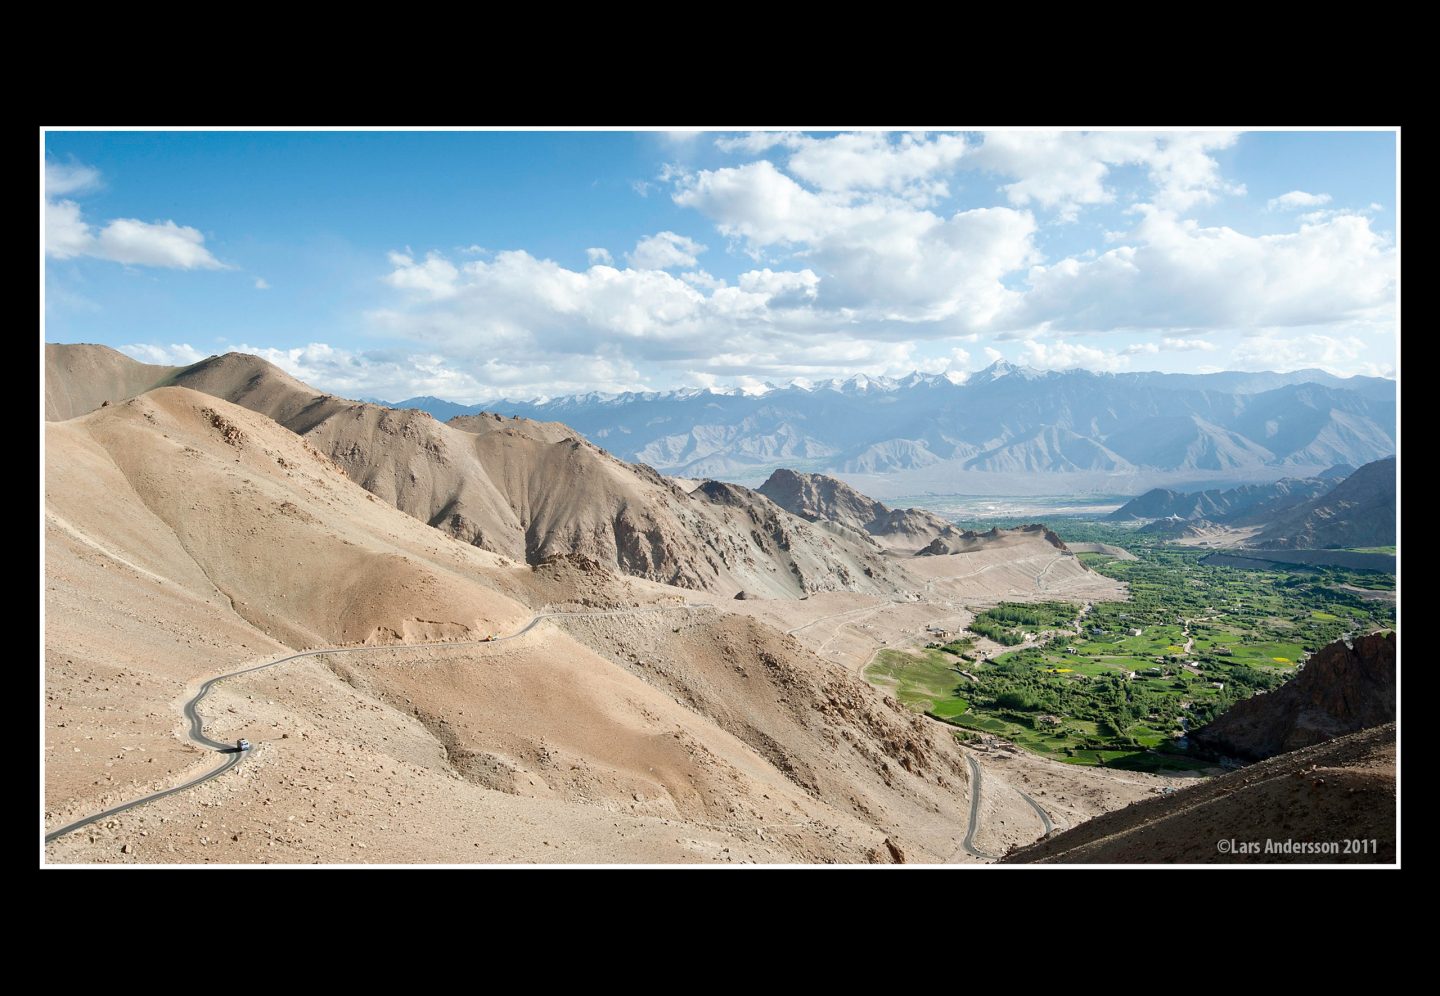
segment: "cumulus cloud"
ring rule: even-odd
[[[960,382],[967,378],[971,363],[971,355],[966,349],[956,347],[947,355],[917,362],[913,365],[913,369],[925,373],[946,375],[954,382]]]
[[[702,242],[667,229],[639,240],[620,265],[604,248],[587,249],[588,268],[578,271],[513,248],[479,261],[436,252],[394,251],[385,281],[400,294],[370,315],[375,331],[442,352],[476,372],[473,392],[526,388],[550,394],[528,364],[538,355],[553,359],[556,382],[565,382],[597,357],[611,365],[588,386],[621,389],[639,369],[700,384],[699,377],[821,378],[848,372],[903,372],[900,363],[959,374],[971,356],[956,364],[930,343],[976,342],[982,337],[1022,340],[1025,361],[1041,367],[1116,370],[1162,353],[1218,352],[1212,338],[1258,328],[1319,328],[1383,315],[1394,302],[1395,246],[1359,212],[1295,215],[1296,231],[1259,236],[1186,218],[1187,210],[1244,189],[1222,175],[1216,153],[1236,141],[1232,133],[1102,133],[1023,131],[970,134],[812,136],[770,132],[716,137],[718,149],[749,160],[710,169],[667,164],[653,183],[713,225],[730,259],[701,268]],[[1088,207],[1124,201],[1099,226],[1107,241],[1063,258],[1046,258],[1040,250],[1042,227],[1075,218]],[[999,180],[993,206],[942,208],[953,185],[984,190],[983,174]],[[1144,341],[1110,348],[1075,342],[1072,333],[1143,332]],[[1128,231],[1104,231],[1126,216],[1134,221]],[[750,257],[738,274],[721,266]]]
[[[702,270],[688,271],[680,275],[682,280],[700,289],[713,291],[727,286],[726,280],[715,277],[707,271]]]
[[[1129,368],[1130,361],[1127,355],[1080,344],[1063,341],[1048,343],[1037,340],[1029,340],[1022,345],[1022,363],[1040,370],[1058,370],[1078,368],[1109,372],[1123,371]]]
[[[425,297],[440,298],[454,293],[461,271],[439,252],[430,252],[421,263],[406,253],[391,251],[387,257],[394,268],[385,278],[390,285]]]
[[[1217,349],[1215,343],[1202,339],[1189,339],[1165,337],[1161,343],[1164,349],[1170,351],[1197,351],[1212,352]]]
[[[184,269],[219,269],[225,266],[205,247],[203,234],[196,228],[179,225],[172,220],[147,222],[131,218],[113,219],[97,229],[84,219],[80,205],[75,200],[47,200],[44,209],[46,253],[53,258],[64,259],[85,256],[127,264]],[[64,193],[81,193],[99,185],[99,173],[93,168],[77,164],[47,164],[47,197]]]
[[[263,278],[256,278],[254,285],[255,289],[260,290],[269,290],[271,285]]]
[[[923,137],[906,134],[894,141],[883,132],[845,133],[826,140],[805,139],[794,145],[788,161],[788,171],[803,181],[826,191],[887,191],[921,203],[929,203],[950,194],[947,183],[936,174],[951,171],[967,152],[968,145],[963,136],[952,134]]]
[[[1350,214],[1285,234],[1251,237],[1227,227],[1206,227],[1150,207],[1133,234],[1135,242],[1085,260],[1073,257],[1030,269],[1024,302],[1006,318],[1012,327],[1046,326],[1073,331],[1103,331],[1146,328],[1238,328],[1322,324],[1362,313],[1393,301],[1396,275],[1395,248],[1371,229],[1368,219]]]
[[[665,270],[593,266],[578,272],[521,251],[505,251],[488,260],[455,263],[439,254],[392,253],[387,283],[406,292],[401,300],[369,314],[373,332],[414,341],[472,372],[477,382],[467,396],[566,394],[561,385],[578,383],[576,390],[639,388],[638,364],[668,371],[668,378],[699,373],[730,377],[746,375],[783,380],[798,376],[828,377],[857,370],[879,373],[914,369],[917,349],[903,327],[882,323],[848,330],[844,314],[821,311],[815,304],[821,277],[813,270],[764,267],[744,272],[730,284],[699,270],[677,276]],[[609,364],[602,370],[589,366],[599,358]]]
[[[1154,189],[1149,199],[1163,208],[1180,212],[1213,200],[1221,193],[1241,193],[1244,188],[1225,182],[1211,152],[1232,145],[1239,135],[1228,132],[1091,132],[1035,130],[986,132],[982,143],[967,156],[962,165],[995,173],[1010,180],[1000,187],[1011,203],[1020,206],[1034,205],[1057,212],[1062,220],[1074,220],[1083,207],[1115,201],[1115,192],[1105,184],[1115,166],[1143,166]]]
[[[651,270],[665,270],[670,268],[695,266],[699,255],[706,251],[707,247],[689,238],[670,231],[664,231],[638,240],[634,250],[627,254],[627,259],[635,268]]]
[[[212,354],[203,353],[187,343],[167,344],[129,344],[118,347],[119,351],[145,363],[169,366],[186,366],[197,362]]]
[[[1330,194],[1326,193],[1314,194],[1298,190],[1294,190],[1267,201],[1267,210],[1271,211],[1321,207],[1331,202],[1332,198]]]
[[[1318,333],[1291,335],[1271,331],[1243,339],[1230,351],[1230,369],[1287,371],[1299,369],[1317,368],[1341,375],[1359,372],[1380,376],[1393,375],[1393,367],[1371,361],[1358,362],[1367,350],[1367,345],[1361,337],[1354,335],[1331,335]]]
[[[741,167],[702,171],[681,181],[673,197],[677,204],[694,208],[713,220],[723,235],[746,242],[756,256],[772,248],[793,250],[824,275],[815,298],[818,307],[843,310],[854,318],[926,321],[956,317],[973,326],[986,325],[1015,295],[1002,283],[1005,276],[1036,258],[1031,240],[1036,227],[1031,214],[1003,207],[958,211],[947,218],[914,205],[874,199],[855,202],[845,195],[812,192],[764,159]]]
[[[47,162],[45,170],[45,192],[47,197],[52,198],[87,192],[98,188],[101,184],[101,177],[99,171],[91,167],[78,163],[69,163]]]
[[[773,132],[756,131],[739,135],[727,135],[716,139],[715,144],[721,151],[754,155],[759,154],[777,146],[794,147],[806,141],[806,137],[796,132]]]
[[[624,361],[597,357],[558,357],[548,355],[506,359],[478,356],[467,359],[432,350],[385,349],[357,351],[318,342],[287,349],[240,344],[232,348],[259,356],[313,386],[348,398],[371,397],[395,403],[426,394],[469,405],[504,398],[525,400],[594,390],[640,390],[644,386],[635,368]]]

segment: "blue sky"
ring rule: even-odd
[[[323,390],[393,400],[428,393],[464,402],[602,390],[754,385],[925,370],[959,379],[1001,357],[1037,367],[1185,371],[1322,367],[1336,373],[1393,375],[1396,360],[1395,135],[1385,132],[1061,132],[1021,130],[985,133],[50,132],[46,133],[46,340],[104,343],[151,362],[186,362],[235,348],[259,353]]]

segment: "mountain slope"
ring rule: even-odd
[[[928,545],[938,536],[955,534],[953,526],[939,517],[920,509],[893,509],[862,494],[843,482],[824,475],[799,473],[785,469],[777,469],[758,490],[785,510],[808,521],[826,521],[872,537],[888,548],[913,551]]]
[[[1173,518],[1186,522],[1205,520],[1207,524],[1220,523],[1243,525],[1266,521],[1276,514],[1327,493],[1334,487],[1335,481],[1316,478],[1299,479],[1288,478],[1269,484],[1244,485],[1234,488],[1185,493],[1167,489],[1154,489],[1130,501],[1107,517],[1108,521],[1125,522],[1136,520]]]
[[[1210,723],[1192,733],[1192,742],[1202,751],[1254,761],[1304,747],[1358,730],[1394,721],[1397,709],[1396,666],[1396,638],[1393,633],[1362,636],[1348,645],[1341,640],[1327,646],[1308,659],[1302,672],[1277,690],[1238,702]]]
[[[108,347],[92,344],[67,345],[47,343],[45,347],[45,397],[47,421],[65,420],[85,414],[104,405],[128,399],[164,382],[181,368],[144,364]]]
[[[489,411],[546,422],[560,421],[628,461],[646,463],[674,476],[761,478],[777,466],[870,474],[948,468],[967,473],[1185,471],[1238,475],[1264,468],[1316,468],[1344,462],[1356,466],[1393,453],[1396,411],[1393,382],[1377,378],[1335,378],[1316,370],[1282,374],[1097,374],[1085,371],[1039,372],[1001,362],[957,385],[940,376],[916,374],[903,379],[859,378],[806,388],[775,388],[759,396],[694,390],[566,397],[544,402],[494,402],[483,409],[431,398],[414,398],[395,407],[421,409],[442,420]],[[47,395],[47,418],[70,417],[141,392],[179,371],[147,367],[102,346],[47,346],[47,367],[55,367],[73,398]],[[82,376],[66,375],[55,351],[72,351],[93,366]]]
[[[1103,815],[1009,853],[1004,863],[1146,864],[1191,863],[1261,864],[1394,863],[1397,857],[1396,820],[1396,730],[1393,722],[1282,755]],[[1265,852],[1264,841],[1336,844],[1375,840],[1379,849],[1329,853]],[[1258,852],[1244,850],[1254,843]]]
[[[461,417],[446,425],[417,410],[399,411],[323,395],[255,356],[233,353],[206,359],[171,375],[170,382],[242,405],[289,428],[339,465],[351,479],[389,504],[464,541],[518,561],[537,563],[557,555],[579,555],[640,578],[730,596],[741,589],[778,598],[837,588],[879,593],[896,591],[905,584],[901,568],[880,558],[863,538],[830,533],[789,515],[750,491],[743,500],[754,506],[742,515],[703,492],[686,493],[647,467],[625,464],[562,425],[489,415]],[[794,550],[780,550],[776,534]]]
[[[1392,457],[1362,466],[1330,491],[1275,517],[1249,541],[1252,547],[1273,549],[1323,549],[1393,545],[1396,540],[1396,460]]]
[[[215,760],[177,737],[178,709],[204,678],[314,645],[469,639],[516,631],[544,602],[590,600],[611,611],[646,610],[633,616],[596,616],[541,624],[514,642],[309,658],[227,681],[205,699],[206,729],[216,738],[250,737],[257,746],[242,767],[198,789],[157,801],[47,846],[50,862],[835,861],[946,860],[968,805],[968,771],[952,737],[765,625],[678,603],[684,592],[614,575],[578,556],[550,560],[531,570],[442,535],[368,494],[311,444],[255,412],[188,389],[169,387],[46,429],[46,822],[49,827],[208,770]],[[645,664],[628,651],[644,640]]]

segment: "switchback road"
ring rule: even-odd
[[[296,653],[276,660],[209,678],[183,707],[183,713],[189,723],[189,739],[201,747],[224,756],[222,763],[212,770],[178,786],[152,793],[66,825],[46,834],[44,839],[46,844],[79,829],[145,804],[185,791],[215,778],[241,763],[246,754],[230,743],[213,740],[203,732],[204,722],[197,708],[216,684],[229,679],[278,666],[302,658],[331,654],[490,646],[520,638],[547,618],[620,616],[678,610],[691,611],[714,607],[706,602],[685,604],[587,612],[545,612],[533,616],[517,632],[491,640],[321,648]]]

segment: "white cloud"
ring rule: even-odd
[[[673,197],[677,204],[695,208],[713,220],[723,235],[745,241],[754,256],[773,248],[792,248],[822,276],[816,300],[820,308],[844,311],[849,320],[929,321],[952,317],[974,326],[986,325],[1013,297],[1002,278],[1035,258],[1031,237],[1036,228],[1031,214],[1001,207],[960,211],[947,218],[895,200],[867,200],[853,204],[849,195],[812,193],[764,159],[741,167],[701,172],[683,179]]]
[[[1203,339],[1189,339],[1164,337],[1161,344],[1166,351],[1195,351],[1214,352],[1218,347],[1213,343]]]
[[[1062,341],[1048,344],[1038,340],[1029,340],[1022,345],[1022,363],[1040,370],[1058,370],[1080,368],[1098,371],[1113,372],[1129,369],[1130,362],[1127,356],[1117,353],[1079,344]]]
[[[1332,199],[1331,195],[1327,193],[1314,194],[1298,190],[1293,190],[1267,201],[1267,210],[1272,211],[1319,207],[1330,203]]]
[[[1291,336],[1270,332],[1241,340],[1231,351],[1229,365],[1230,369],[1287,371],[1314,367],[1340,374],[1355,373],[1358,366],[1379,371],[1377,364],[1356,364],[1367,351],[1364,340],[1355,335],[1337,336],[1314,333]]]
[[[223,266],[204,246],[204,238],[197,228],[178,225],[172,221],[149,223],[134,219],[115,219],[100,230],[95,240],[95,250],[88,254],[113,261],[130,264],[187,269],[199,268],[216,269]]]
[[[1133,245],[1119,247],[1086,261],[1071,258],[1031,269],[1025,301],[1005,319],[1013,328],[1047,327],[1072,331],[1101,331],[1148,328],[1247,328],[1328,323],[1364,313],[1393,301],[1396,272],[1395,249],[1360,216],[1346,215],[1287,234],[1252,237],[1226,227],[1205,228],[1158,209],[1146,208]]]
[[[705,290],[715,291],[727,286],[727,282],[723,279],[715,277],[707,271],[702,269],[694,271],[688,271],[681,274],[681,279],[693,286]]]
[[[354,351],[324,343],[285,349],[238,344],[234,350],[255,354],[316,388],[350,398],[369,397],[394,402],[427,395],[470,405],[507,396],[518,400],[598,390],[641,390],[644,386],[634,368],[625,362],[596,357],[570,357],[538,356],[509,360],[478,356],[466,361],[431,350],[382,350]]]
[[[114,219],[97,230],[84,219],[80,206],[73,200],[47,200],[44,208],[46,253],[54,258],[63,259],[85,256],[127,264],[184,269],[220,269],[226,267],[205,248],[203,234],[196,228],[179,225],[172,221],[146,222],[130,218]],[[77,164],[65,165],[47,164],[47,195],[93,189],[99,182],[99,171]]]
[[[1088,132],[1032,130],[999,130],[985,133],[983,143],[963,160],[963,166],[986,170],[1012,180],[1001,187],[1012,204],[1056,210],[1061,220],[1074,220],[1083,207],[1113,202],[1117,196],[1106,184],[1113,166],[1137,165],[1145,167],[1154,189],[1152,202],[1166,209],[1180,211],[1214,200],[1219,192],[1242,193],[1244,188],[1224,182],[1211,152],[1232,145],[1238,136],[1229,132]]]
[[[635,267],[646,270],[662,270],[678,267],[696,266],[698,255],[706,251],[707,247],[689,238],[670,231],[663,231],[638,240],[635,249],[625,257]]]
[[[100,172],[92,167],[77,163],[67,164],[47,161],[45,171],[45,195],[49,198],[82,193],[97,189],[101,184]]]
[[[1167,353],[1218,351],[1211,338],[1259,328],[1324,329],[1342,322],[1384,322],[1395,291],[1395,249],[1361,214],[1325,215],[1282,235],[1252,236],[1228,227],[1202,227],[1181,212],[1243,188],[1221,175],[1216,152],[1235,142],[1233,133],[1029,132],[893,136],[864,133],[823,138],[777,133],[716,137],[722,151],[770,157],[711,170],[666,163],[654,183],[714,224],[732,261],[741,253],[755,261],[746,273],[699,267],[701,241],[666,230],[640,239],[621,267],[606,249],[587,249],[588,268],[577,271],[514,249],[475,261],[458,254],[393,252],[386,283],[406,293],[370,315],[376,330],[448,357],[474,375],[473,392],[555,393],[600,360],[609,365],[582,386],[617,390],[650,377],[699,383],[698,377],[792,378],[964,368],[924,344],[993,338],[1024,340],[1025,361],[1049,368],[1124,369]],[[1125,208],[1096,221],[1092,243],[1068,258],[1045,260],[1037,246],[1041,226],[1123,198]],[[1000,178],[999,206],[940,209],[938,199],[961,177],[970,195],[987,185],[970,168]],[[1135,344],[1104,348],[1063,337],[1063,333],[1142,332]],[[1136,220],[1131,231],[1101,233],[1126,215]],[[549,384],[534,368],[537,355],[547,357]]]
[[[660,269],[618,269],[600,264],[577,272],[519,251],[498,252],[493,260],[455,264],[433,253],[420,260],[410,253],[393,253],[389,284],[411,291],[392,306],[370,314],[375,332],[407,339],[473,373],[476,383],[469,396],[551,394],[593,388],[618,390],[638,387],[637,364],[664,371],[784,379],[796,376],[833,376],[858,369],[878,373],[915,367],[914,341],[895,342],[904,329],[849,329],[843,315],[819,311],[814,303],[820,279],[814,270],[761,268],[743,273],[730,285],[697,270],[679,277]],[[579,373],[599,358],[610,365],[587,385]]]
[[[1314,225],[1338,217],[1351,216],[1364,217],[1375,212],[1371,209],[1358,210],[1343,208],[1338,209],[1322,208],[1299,214],[1295,217],[1304,225]]]
[[[390,252],[387,257],[394,268],[384,279],[393,286],[433,298],[442,298],[454,293],[461,272],[439,252],[429,252],[423,262],[416,262],[408,253]]]
[[[971,362],[971,354],[963,348],[955,348],[947,355],[914,363],[912,369],[925,373],[952,375],[960,375],[962,381],[968,373]],[[909,372],[897,370],[893,372],[901,374]],[[952,376],[952,381],[959,382]]]
[[[83,220],[79,205],[72,201],[63,200],[56,202],[47,202],[44,207],[45,219],[46,251],[49,255],[62,259],[88,254],[94,240],[89,226]]]
[[[965,139],[957,134],[943,134],[928,138],[905,134],[895,142],[884,132],[858,132],[842,134],[826,140],[805,139],[798,143],[788,162],[788,171],[801,180],[825,191],[877,190],[897,194],[918,203],[929,203],[950,193],[947,184],[934,175],[952,170],[969,149]]]
[[[1005,359],[1004,354],[999,350],[988,346],[984,348],[984,353],[989,364],[999,362]]]
[[[777,146],[793,148],[807,140],[804,136],[796,132],[773,132],[755,131],[746,134],[723,136],[716,139],[715,144],[721,151],[733,153],[758,154]]]
[[[165,345],[157,344],[130,344],[117,347],[120,351],[142,362],[168,366],[187,366],[206,358],[209,354],[203,353],[187,343]]]
[[[260,290],[269,290],[271,285],[263,278],[256,278],[254,285],[255,289]]]

